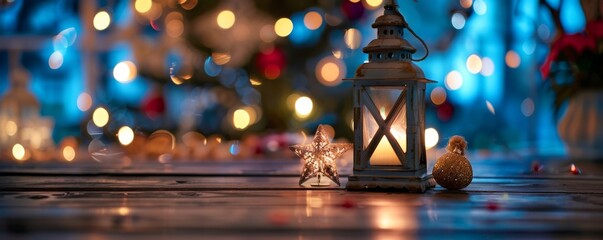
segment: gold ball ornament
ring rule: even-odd
[[[472,182],[473,174],[472,167],[469,161],[464,155],[467,147],[467,144],[463,137],[459,136],[453,136],[449,141],[448,145],[446,148],[447,152],[438,158],[434,166],[432,174],[436,182],[443,187],[453,191],[467,187]]]

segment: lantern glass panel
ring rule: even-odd
[[[406,143],[406,86],[400,86],[398,87],[366,87],[366,92],[370,98],[365,98],[362,116],[363,116],[363,149],[366,150],[378,131],[380,124],[388,130],[396,141],[391,141],[384,135],[376,136],[379,138],[378,143],[369,161],[371,165],[401,165],[401,159],[405,159],[403,155],[407,148]],[[395,109],[395,105],[397,101],[402,105],[397,113],[390,119],[387,118],[391,111]],[[379,117],[382,121],[376,121],[374,115],[369,109],[374,103],[374,109],[378,111]],[[403,151],[401,156],[397,154],[392,146],[399,147]],[[401,102],[397,100],[402,96]]]

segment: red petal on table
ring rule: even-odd
[[[486,204],[486,209],[490,210],[491,211],[496,211],[500,209],[500,205],[497,202],[489,201]]]
[[[534,161],[533,163],[532,161],[531,171],[534,173],[538,173],[542,171],[543,167],[543,165],[538,161]]]
[[[349,199],[346,198],[340,205],[342,208],[351,209],[356,207],[356,203],[353,200]]]
[[[268,219],[271,224],[279,226],[286,225],[290,222],[290,218],[287,214],[280,212],[273,212],[268,215]]]
[[[570,168],[570,172],[574,175],[579,175],[581,174],[581,170],[574,164],[571,164]]]

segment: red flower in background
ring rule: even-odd
[[[593,32],[597,34],[590,34],[587,24],[587,33],[581,33],[569,35],[561,35],[558,39],[554,41],[550,52],[541,68],[541,73],[544,79],[549,78],[550,69],[552,62],[558,60],[560,53],[564,53],[564,55],[569,61],[573,60],[580,55],[586,50],[596,50],[596,44],[597,38],[600,38],[603,33],[603,27],[599,21],[598,25],[599,29],[591,30]],[[595,27],[593,23],[591,26]]]
[[[603,20],[598,20],[600,21],[591,21],[586,25],[586,29],[585,29],[587,34],[599,39],[603,38]]]

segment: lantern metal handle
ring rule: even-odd
[[[411,34],[417,39],[419,40],[424,47],[426,51],[425,55],[422,57],[417,59],[411,58],[412,61],[423,61],[429,54],[429,49],[428,47],[422,38],[421,38],[412,30],[408,24],[406,24],[406,27]]]

